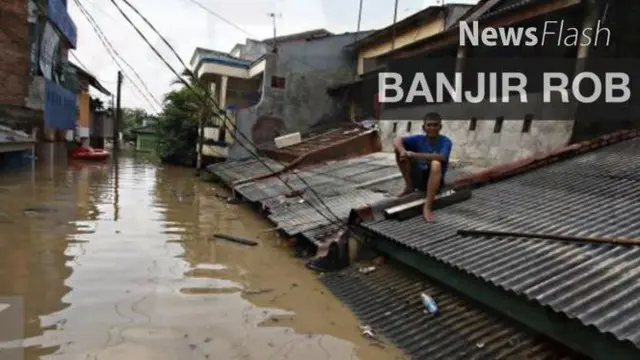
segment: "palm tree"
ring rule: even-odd
[[[202,157],[204,141],[204,128],[207,121],[213,118],[215,108],[217,107],[214,101],[213,95],[207,82],[197,77],[195,73],[188,69],[184,69],[181,74],[181,78],[175,79],[172,83],[172,85],[187,83],[196,94],[195,102],[188,104],[188,108],[193,111],[193,113],[198,122],[198,130],[199,128],[197,161],[196,168],[199,172],[202,166]]]

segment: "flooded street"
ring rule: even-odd
[[[362,338],[356,317],[318,282],[317,275],[305,269],[273,232],[263,232],[272,226],[245,206],[228,204],[215,196],[221,189],[193,178],[193,170],[158,165],[145,159],[125,155],[114,165],[80,164],[56,167],[38,164],[34,173],[28,170],[0,175],[0,335],[0,359],[306,359],[400,359],[405,358],[389,344],[382,348]],[[210,238],[216,231],[259,240],[260,246],[249,247]]]

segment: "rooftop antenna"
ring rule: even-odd
[[[272,49],[274,53],[277,53],[277,46],[276,42],[277,34],[276,30],[277,28],[276,18],[281,18],[283,14],[279,13],[270,12],[269,14],[268,12],[268,16],[272,18],[273,30],[273,49]]]

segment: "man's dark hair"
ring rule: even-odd
[[[423,121],[436,121],[441,122],[442,120],[442,118],[440,114],[435,112],[429,112],[424,116]]]

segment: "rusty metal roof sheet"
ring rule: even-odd
[[[365,223],[364,227],[376,233],[480,278],[487,282],[523,296],[596,328],[603,333],[610,333],[620,340],[627,340],[640,347],[640,286],[636,276],[640,271],[640,248],[610,245],[582,245],[556,241],[506,238],[462,238],[455,233],[460,229],[479,228],[489,230],[546,233],[579,236],[640,238],[640,138],[628,140],[505,180],[476,189],[470,200],[440,210],[436,213],[437,223],[427,224],[418,217],[404,221],[384,220]]]
[[[554,343],[482,310],[478,306],[451,293],[413,272],[389,264],[377,267],[376,271],[363,275],[357,269],[351,268],[339,273],[326,274],[320,279],[338,298],[349,306],[363,322],[394,343],[409,356],[416,359],[557,359],[573,359],[575,355]],[[436,300],[441,312],[436,316],[426,314],[419,296],[421,292],[426,292]]]

